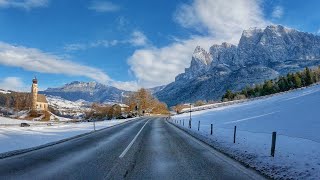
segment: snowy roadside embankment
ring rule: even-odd
[[[1,130],[1,126],[12,125],[17,125],[17,126],[21,124],[21,123],[36,124],[46,124],[51,122],[32,121],[28,120],[23,120],[11,118],[3,117],[0,116],[0,128]]]
[[[202,111],[192,112],[192,128],[188,129],[189,113],[173,116],[173,123],[189,132],[195,136],[205,141],[221,151],[251,167],[252,167],[269,176],[276,179],[320,179],[320,135],[318,132],[320,128],[319,110],[320,98],[320,85],[316,85],[311,87],[263,99]],[[272,131],[277,132],[276,148],[275,157],[270,157]],[[237,126],[236,143],[233,143],[234,126]],[[209,134],[213,123],[213,135]],[[200,129],[198,132],[198,124],[200,120]]]
[[[53,142],[69,138],[75,136],[93,131],[94,125],[93,127],[93,122],[82,122],[84,123],[79,123],[59,124],[51,126],[41,126],[19,127],[0,127],[0,154],[5,152],[23,149],[34,147]],[[132,120],[137,118],[130,118],[132,119],[114,120],[109,120],[96,122],[95,125],[96,130],[102,129],[108,127],[109,127]]]

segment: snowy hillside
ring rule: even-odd
[[[320,100],[320,85],[316,85],[311,87],[297,90],[287,93],[263,99],[218,108],[209,110],[200,111],[192,113],[192,133],[208,142],[218,149],[222,150],[231,156],[272,177],[277,178],[310,179],[320,179],[320,134],[318,133],[320,128],[320,121],[318,117],[320,114],[319,108]],[[271,133],[274,131],[278,132],[275,157],[270,156]],[[174,120],[178,120],[179,126],[183,127],[183,119],[184,121],[184,128],[189,131],[186,127],[189,119],[189,113],[174,116]],[[236,144],[233,144],[233,132],[234,126],[237,126],[237,133]],[[213,135],[210,135],[210,124],[213,124]],[[200,120],[200,131],[196,130]]]
[[[77,117],[81,117],[84,115],[84,111],[88,110],[89,106],[90,108],[90,103],[83,100],[71,101],[67,100],[57,96],[53,96],[47,95],[48,105],[58,112],[59,115],[77,118]]]

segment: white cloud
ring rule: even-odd
[[[115,40],[117,39],[111,40],[98,40],[93,42],[83,43],[74,43],[65,45],[64,48],[67,51],[72,52],[70,51],[75,51],[86,50],[91,48],[104,47],[106,48],[111,47],[118,45],[123,45],[128,44],[137,47],[143,47],[149,45],[149,41],[147,37],[145,36],[143,32],[139,31],[133,31],[128,39],[124,40]]]
[[[106,84],[117,87],[117,88],[127,90],[135,90],[139,88],[138,84],[134,81],[126,82],[122,82],[111,79],[107,74],[100,69],[92,67],[79,64],[54,55],[49,54],[41,51],[37,49],[20,46],[15,46],[4,42],[0,42],[0,64],[3,65],[15,67],[19,67],[25,70],[43,73],[60,74],[68,75],[73,76],[80,76],[87,77],[101,83]],[[0,88],[14,90],[18,90],[25,89],[21,79],[14,77],[9,77],[0,82]]]
[[[75,43],[73,44],[68,44],[64,46],[64,49],[67,51],[71,51],[86,50],[87,48],[87,44]]]
[[[14,46],[0,41],[0,64],[15,67],[19,67],[29,71],[39,72],[43,73],[62,74],[74,76],[84,76],[95,80],[99,82],[105,83],[111,80],[102,70],[88,66],[78,64],[71,61],[65,60],[60,57],[43,52],[37,49],[32,48],[28,48],[20,46]]]
[[[64,46],[64,49],[67,51],[73,51],[86,50],[92,48],[103,47],[107,48],[112,46],[116,46],[118,43],[122,43],[117,40],[100,40],[96,41],[88,43],[78,43],[68,44]]]
[[[26,90],[26,86],[21,79],[22,78],[16,77],[7,77],[1,80],[0,81],[0,89],[8,90],[19,91],[24,91]]]
[[[251,27],[265,27],[269,22],[264,19],[261,7],[260,0],[195,0],[190,4],[181,4],[174,15],[174,20],[182,26],[182,27],[197,30],[203,34],[202,36],[190,36],[189,38],[181,40],[175,40],[174,42],[163,47],[147,47],[143,49],[136,50],[128,60],[131,70],[137,78],[139,86],[149,87],[166,84],[174,81],[175,76],[184,71],[184,69],[190,65],[191,58],[193,51],[197,45],[199,45],[207,49],[214,43],[229,42],[237,44],[240,38],[242,31]]]
[[[192,4],[184,4],[179,7],[174,16],[174,20],[184,27],[194,29],[201,29],[204,34],[212,35],[216,38],[223,38],[227,40],[231,39],[233,43],[237,43],[243,29],[249,28],[253,26],[265,26],[267,21],[263,18],[263,14],[260,5],[260,0],[227,0],[229,1],[221,0],[194,0]]]
[[[0,0],[0,7],[3,8],[20,8],[29,10],[33,8],[46,7],[48,5],[49,1],[50,0]]]
[[[89,7],[90,10],[93,10],[97,12],[114,12],[119,10],[120,8],[119,6],[111,2],[105,1],[93,1],[91,5]]]
[[[128,41],[134,46],[146,46],[148,44],[148,40],[146,36],[140,31],[134,31],[131,36],[131,39]]]
[[[276,6],[273,11],[272,13],[272,17],[275,18],[279,19],[280,18],[283,16],[284,12],[283,8],[280,6]]]
[[[134,53],[128,60],[131,70],[134,74],[138,80],[138,85],[145,87],[152,87],[165,84],[174,81],[175,76],[180,73],[183,72],[184,68],[190,65],[191,56],[196,45],[200,44],[205,47],[209,47],[213,41],[210,37],[201,37],[197,36],[191,38],[187,40],[177,41],[165,47],[159,48],[148,48],[137,50]]]
[[[135,91],[140,88],[140,87],[136,81],[129,81],[125,82],[117,81],[113,81],[112,80],[111,85],[119,89],[125,90],[128,91]]]

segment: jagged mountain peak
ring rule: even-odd
[[[272,79],[290,72],[295,72],[307,67],[320,65],[320,36],[288,28],[281,25],[271,25],[264,28],[252,28],[243,31],[241,38],[239,42],[238,46],[227,43],[211,46],[208,53],[202,48],[197,46],[193,54],[190,67],[185,69],[185,73],[180,74],[176,77],[176,81],[168,85],[162,90],[156,93],[159,100],[163,101],[170,105],[198,100],[210,100],[220,98],[226,89],[239,90],[247,85],[260,83],[267,79]],[[207,57],[211,59],[208,61],[204,61]],[[209,66],[206,62],[212,62]]]
[[[209,65],[211,63],[211,59],[210,56],[205,49],[204,49],[199,46],[197,46],[194,51],[193,55],[192,56],[192,61],[194,62],[191,62],[191,66],[199,65],[199,63],[205,65]]]

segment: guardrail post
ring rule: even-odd
[[[198,132],[200,128],[200,121],[198,121]]]
[[[94,127],[94,131],[96,131],[95,122],[95,120],[93,120]]]
[[[276,144],[276,132],[273,132],[272,135],[272,139],[271,152],[271,156],[274,157]]]
[[[236,134],[237,126],[235,126],[234,129],[234,136],[233,143],[237,142],[236,141]]]
[[[212,136],[213,132],[213,124],[211,124],[211,133],[210,133]]]

